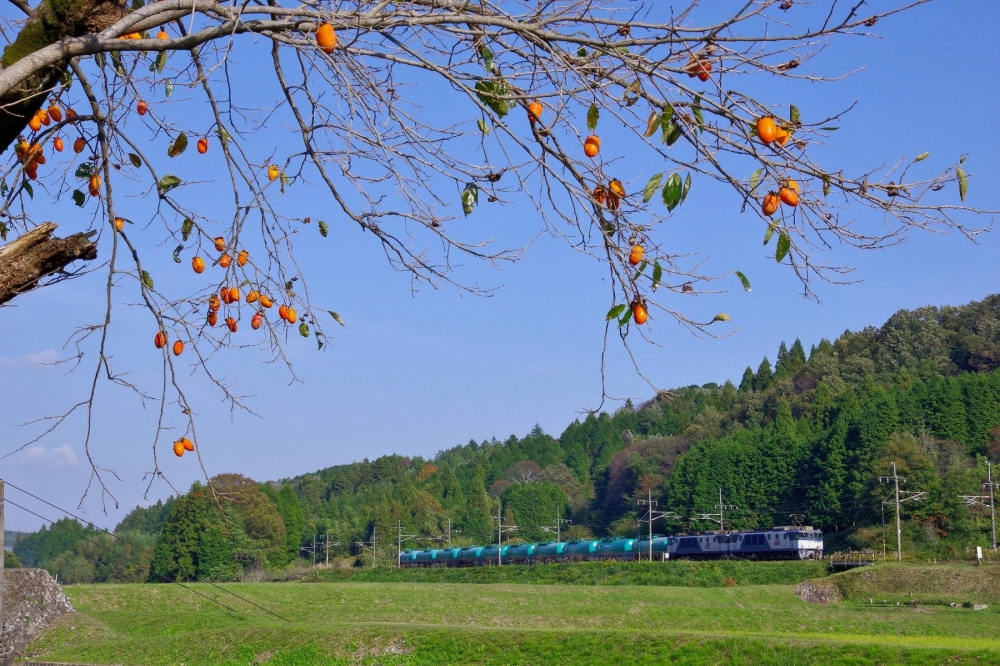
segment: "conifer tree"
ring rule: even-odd
[[[754,378],[754,391],[762,391],[767,389],[772,382],[773,376],[771,365],[767,357],[765,356],[758,368],[757,372]]]

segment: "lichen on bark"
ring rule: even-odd
[[[0,60],[0,66],[6,68],[37,51],[67,38],[97,33],[109,27],[126,14],[126,0],[44,0],[32,12],[16,39],[5,48]],[[0,107],[5,111],[0,116],[0,150],[5,150],[24,130],[29,120],[44,104],[47,96],[67,70],[67,62],[54,66],[46,67],[35,73],[0,98]]]

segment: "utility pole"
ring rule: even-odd
[[[992,550],[997,551],[996,521],[994,498],[994,493],[996,484],[992,482],[991,467],[991,463],[987,460],[988,474],[988,482],[990,502],[992,537]],[[2,501],[0,501],[0,530],[2,530],[3,517],[2,510]],[[2,482],[0,482],[0,500],[2,500]],[[0,606],[0,620],[2,620],[2,606]],[[2,540],[0,540],[0,548],[3,545]],[[0,532],[0,539],[2,539],[2,532]]]
[[[401,545],[404,541],[416,538],[419,535],[404,535],[402,532],[401,520],[397,520],[397,569],[401,568]]]
[[[984,485],[988,493],[987,495],[971,496],[960,495],[959,497],[965,500],[967,505],[971,507],[977,505],[988,506],[990,510],[991,522],[991,541],[993,550],[997,551],[996,521],[994,500],[995,487],[999,484],[992,481],[992,474],[991,463],[987,460],[987,481]]]
[[[363,549],[366,545],[367,546],[371,545],[373,553],[373,568],[377,567],[376,566],[376,552],[375,548],[376,540],[376,533],[374,525],[373,527],[372,536],[370,541],[354,542],[354,545],[359,546]]]
[[[672,511],[658,511],[655,508],[659,502],[651,500],[651,489],[648,489],[648,500],[638,500],[638,505],[647,507],[646,514],[638,522],[648,522],[648,560],[652,562],[652,525],[654,521],[660,518],[665,518],[676,519],[680,517]]]
[[[503,534],[508,532],[511,533],[518,531],[518,526],[514,525],[510,525],[506,527],[503,526],[502,506],[498,508],[498,514],[495,519],[498,525],[498,540],[497,545],[498,549],[497,554],[497,562],[498,566],[502,566],[502,544]]]
[[[909,500],[918,501],[922,500],[926,492],[902,491],[905,496],[901,499],[899,485],[900,481],[906,483],[906,478],[898,476],[896,462],[892,462],[893,476],[879,476],[880,482],[885,483],[893,482],[894,486],[894,500],[896,519],[897,553],[897,561],[902,561],[901,534],[901,528],[900,507],[901,503]]]
[[[330,540],[329,530],[328,529],[324,535],[319,535],[319,538],[323,540],[324,544],[325,560],[325,564],[327,568],[329,565],[329,550],[330,546],[341,545],[341,542],[335,542],[331,543]]]
[[[563,519],[560,516],[561,507],[557,506],[557,517],[553,526],[540,526],[540,528],[543,532],[550,533],[554,530],[557,535],[557,542],[561,542],[561,524],[571,524],[573,520]]]
[[[314,533],[314,537],[312,545],[312,567],[315,568],[316,564],[316,543],[318,534]]]
[[[719,523],[720,531],[725,531],[725,522],[724,513],[726,510],[735,511],[740,508],[736,505],[725,504],[723,501],[723,492],[721,488],[719,490],[719,502],[715,507],[720,512],[716,513],[701,513],[697,515],[696,520],[706,520]]]

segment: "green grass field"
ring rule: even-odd
[[[176,585],[99,585],[66,587],[79,613],[64,618],[33,646],[33,659],[155,666],[161,664],[207,665],[448,664],[590,664],[607,662],[649,664],[1000,664],[1000,615],[994,607],[981,612],[939,605],[872,605],[851,600],[827,606],[810,605],[795,598],[790,585],[701,587],[426,583],[352,582],[232,584],[224,587],[284,615],[290,622],[278,620],[205,584],[195,585],[196,590],[233,606],[239,613],[231,613]]]

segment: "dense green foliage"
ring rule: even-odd
[[[899,311],[881,327],[845,333],[833,342],[822,340],[807,351],[799,340],[780,344],[774,365],[767,358],[746,369],[738,386],[730,382],[680,388],[637,407],[629,401],[613,413],[592,414],[571,423],[557,439],[536,427],[527,436],[477,442],[444,450],[430,460],[391,455],[261,485],[231,474],[213,479],[214,493],[197,486],[186,497],[132,512],[116,530],[159,536],[151,578],[232,580],[250,572],[289,564],[316,535],[329,535],[332,556],[372,561],[356,544],[375,538],[381,563],[395,559],[396,531],[419,536],[405,545],[420,548],[495,542],[497,517],[520,528],[512,538],[533,541],[552,538],[542,527],[554,527],[557,515],[573,522],[561,525],[563,538],[638,534],[641,499],[652,496],[685,519],[656,525],[659,533],[718,526],[697,516],[716,511],[721,488],[724,503],[739,507],[726,513],[727,528],[788,524],[795,513],[828,532],[827,548],[894,548],[894,530],[882,531],[882,515],[889,488],[878,480],[896,466],[907,490],[927,492],[922,501],[903,504],[905,550],[930,557],[968,557],[971,546],[988,544],[986,512],[965,506],[959,495],[981,495],[987,460],[1000,461],[1000,295],[966,306]],[[28,563],[43,563],[75,549],[80,539],[55,529],[22,538],[17,553]]]
[[[944,606],[918,607],[868,603],[808,604],[797,599],[788,585],[710,587],[537,585],[476,585],[336,582],[327,583],[223,584],[224,588],[282,615],[282,621],[216,588],[194,583],[194,591],[217,598],[236,610],[234,614],[177,585],[74,586],[66,589],[77,612],[72,621],[59,623],[32,647],[33,658],[42,661],[159,665],[232,666],[262,663],[278,666],[472,664],[776,664],[994,664],[1000,657],[996,610],[976,611]]]

